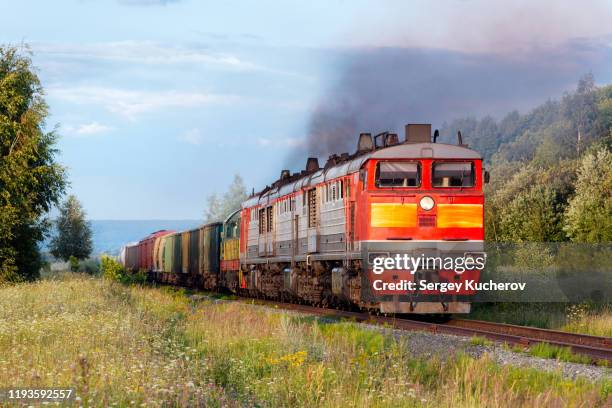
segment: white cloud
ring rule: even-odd
[[[170,45],[149,41],[120,41],[118,42],[109,42],[85,44],[67,43],[37,43],[31,44],[35,54],[56,58],[75,58],[159,65],[182,64],[203,64],[217,66],[239,71],[262,71],[280,74],[297,75],[293,73],[266,67],[250,61],[245,60],[233,54],[212,51],[196,46],[184,46]]]
[[[238,102],[241,98],[235,95],[229,95],[200,92],[154,91],[139,91],[116,88],[108,88],[96,86],[84,86],[70,87],[50,86],[47,90],[48,97],[79,104],[88,104],[101,105],[109,111],[133,120],[140,115],[157,111],[167,108],[185,108],[198,107],[211,104],[226,104]]]
[[[200,130],[196,128],[194,128],[187,131],[180,135],[179,135],[178,139],[184,142],[194,145],[201,145],[204,140],[204,138]]]
[[[91,121],[93,122],[77,125],[68,125],[64,126],[65,131],[70,134],[81,136],[88,136],[97,134],[106,133],[113,130],[113,128],[109,126],[101,124],[95,121]]]

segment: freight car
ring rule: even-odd
[[[431,141],[431,125],[408,124],[405,139],[401,143],[397,134],[386,132],[375,136],[365,133],[360,134],[356,153],[331,156],[321,169],[316,158],[308,158],[305,170],[293,174],[284,169],[279,179],[242,203],[242,208],[229,216],[223,223],[214,223],[181,233],[158,231],[138,243],[125,248],[125,266],[132,270],[145,269],[153,281],[194,286],[212,290],[228,290],[241,295],[315,304],[325,306],[342,304],[388,313],[469,313],[471,292],[465,290],[448,295],[435,290],[390,291],[377,288],[374,282],[395,283],[403,281],[458,282],[480,278],[477,270],[462,272],[439,268],[421,269],[414,273],[404,270],[389,270],[374,275],[373,265],[375,258],[401,255],[450,257],[483,254],[484,224],[484,199],[482,188],[488,176],[482,166],[482,157],[464,144],[458,132],[458,145],[437,143],[437,130]]]

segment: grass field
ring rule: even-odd
[[[327,323],[285,312],[233,302],[191,301],[183,292],[166,289],[122,285],[94,278],[65,275],[59,279],[47,280],[0,289],[0,387],[74,387],[80,399],[73,404],[85,406],[320,406],[423,407],[610,406],[611,382],[590,383],[581,379],[575,381],[563,379],[560,374],[498,366],[486,357],[474,359],[462,354],[446,359],[416,359],[409,356],[405,342],[349,322]]]

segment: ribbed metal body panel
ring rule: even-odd
[[[199,229],[195,229],[188,232],[189,236],[189,246],[188,269],[188,273],[192,275],[200,274],[199,266],[200,258],[200,234]]]
[[[220,267],[220,254],[222,223],[215,223],[201,227],[200,232],[200,272],[205,275],[208,274],[218,274]]]

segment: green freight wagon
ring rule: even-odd
[[[189,275],[196,275],[200,274],[199,266],[200,258],[200,227],[189,231],[189,248],[188,271]]]
[[[200,244],[199,265],[200,273],[202,274],[204,287],[207,289],[211,289],[215,288],[218,282],[218,277],[220,269],[220,255],[221,239],[222,223],[212,223],[201,227],[200,229],[199,246]]]
[[[181,233],[177,233],[172,236],[173,246],[173,257],[170,271],[174,274],[182,274],[182,244]]]
[[[163,257],[162,270],[164,272],[172,272],[172,267],[174,260],[174,243],[176,234],[172,234],[165,237],[163,253]]]

